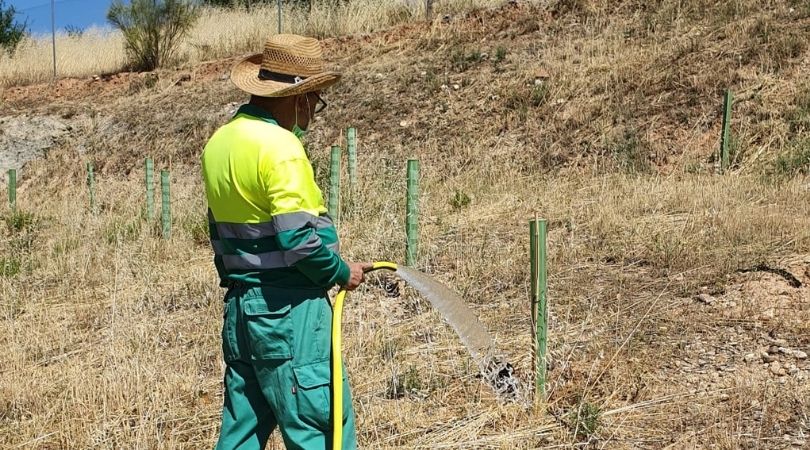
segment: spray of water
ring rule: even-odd
[[[480,368],[483,379],[487,381],[501,398],[514,400],[518,398],[520,390],[519,380],[514,376],[512,366],[499,353],[496,349],[494,339],[457,293],[423,273],[407,267],[398,267],[397,274],[431,303],[454,330],[460,338],[462,342]]]

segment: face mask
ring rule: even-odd
[[[304,138],[307,133],[307,128],[301,128],[298,124],[298,103],[296,100],[295,111],[295,125],[293,125],[292,133],[297,137],[299,141],[304,142]],[[307,103],[307,111],[309,111],[309,97],[305,96]],[[312,121],[312,117],[310,117],[309,120]]]
[[[307,130],[299,126],[297,121],[298,115],[297,100],[296,105],[295,111],[296,115],[295,123],[292,128],[292,132],[303,144],[303,140],[306,134]],[[307,110],[309,111],[309,107]],[[308,102],[308,97],[307,100]]]
[[[303,143],[304,138],[306,134],[307,130],[300,128],[296,123],[291,130],[294,135]]]

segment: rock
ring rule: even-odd
[[[804,351],[796,350],[793,352],[793,356],[797,359],[798,359],[802,360],[807,358],[809,356]]]
[[[709,305],[713,304],[716,300],[714,297],[708,294],[704,293],[703,293],[696,296],[695,299],[700,302]]]
[[[26,179],[20,169],[28,162],[46,155],[49,150],[58,144],[65,136],[70,134],[71,128],[68,123],[55,116],[36,116],[21,115],[17,116],[0,117],[0,170],[3,175],[1,179],[5,180],[6,169],[13,168],[18,169],[18,179]]]
[[[454,90],[458,90],[460,89],[460,85],[458,84],[453,84],[453,88]]]
[[[769,369],[771,373],[778,376],[782,376],[786,374],[785,370],[778,361],[775,361],[770,364]]]
[[[535,76],[535,80],[539,79],[540,80],[544,80],[550,78],[550,74],[547,69],[542,68],[540,68],[536,71]]]
[[[403,120],[398,124],[402,127],[406,127],[408,126],[408,122],[404,120]]]
[[[723,393],[725,394],[721,394],[719,398],[721,402],[722,401],[728,401],[730,398],[730,396],[731,395]]]
[[[783,354],[785,355],[789,355],[793,352],[789,349],[784,347],[778,347],[777,350],[778,352]]]
[[[771,355],[767,353],[765,353],[762,357],[763,362],[767,363],[771,363],[776,361],[777,360],[776,356]]]
[[[749,353],[744,356],[744,360],[746,363],[750,363],[754,361],[756,359],[756,355],[753,353]]]
[[[796,366],[792,366],[788,368],[788,374],[793,375],[797,374],[799,371],[799,370]]]
[[[767,352],[770,354],[775,354],[779,353],[779,347],[775,346],[776,345],[772,345],[768,348]]]

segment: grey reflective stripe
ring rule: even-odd
[[[232,255],[222,255],[224,267],[228,270],[250,270],[275,269],[289,267],[285,260],[283,252],[267,252],[269,253]]]
[[[324,229],[333,226],[331,219],[327,215],[317,216],[304,212],[288,213],[274,216],[272,221],[257,223],[237,223],[217,222],[214,218],[210,208],[207,215],[210,223],[214,224],[221,239],[258,239],[266,237],[272,237],[284,231],[295,230],[309,226],[316,229]]]
[[[323,245],[321,239],[317,234],[313,233],[308,241],[284,253],[284,258],[287,264],[291,266],[310,255],[317,250]]]
[[[317,229],[321,229],[328,228],[333,226],[333,222],[332,219],[327,215],[325,214],[318,217],[314,227]]]
[[[296,230],[308,226],[316,226],[316,222],[320,218],[306,212],[292,212],[273,216],[274,229],[276,233],[292,230]]]
[[[277,233],[275,232],[273,222],[237,224],[235,223],[216,223],[216,227],[220,237],[226,239],[256,239],[275,236]]]

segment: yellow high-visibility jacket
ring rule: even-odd
[[[215,264],[224,287],[231,281],[285,287],[308,288],[325,288],[349,282],[349,266],[339,255],[337,231],[326,212],[321,191],[315,182],[311,164],[300,141],[294,134],[278,125],[266,111],[248,103],[240,108],[234,118],[215,132],[206,145],[202,155],[202,169],[208,203],[209,230],[215,255]]]

